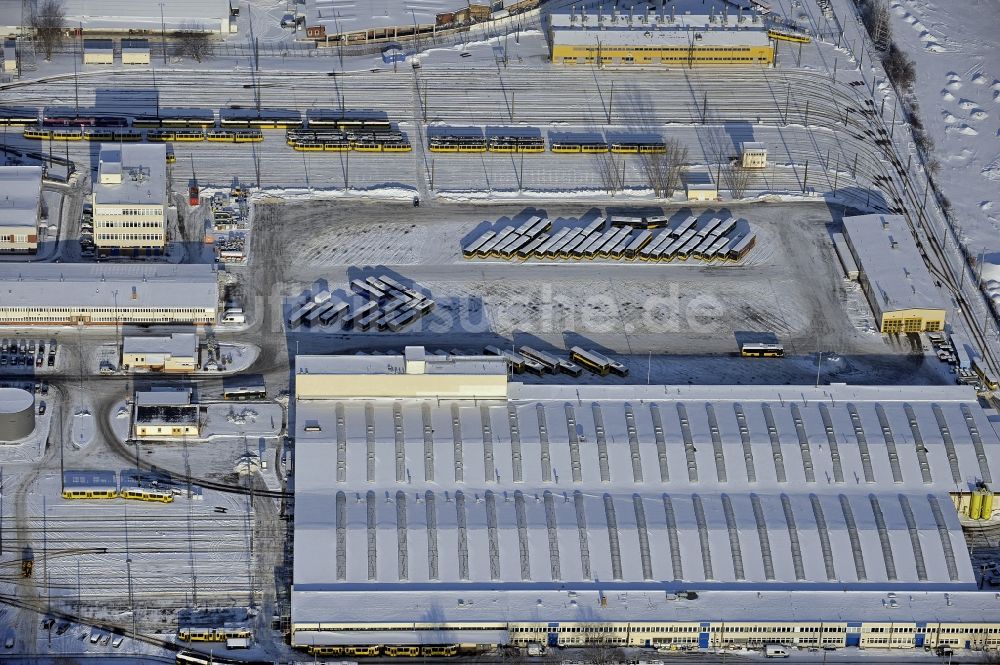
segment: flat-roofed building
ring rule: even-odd
[[[295,394],[298,399],[339,399],[397,397],[463,399],[502,399],[506,397],[507,381],[507,367],[505,359],[494,356],[438,356],[426,354],[423,347],[406,347],[404,355],[364,356],[300,356],[296,359]]]
[[[688,183],[686,186],[686,195],[688,201],[704,202],[711,201],[717,201],[719,198],[718,186],[713,183]]]
[[[98,178],[93,187],[94,239],[98,251],[103,254],[153,255],[162,253],[166,243],[166,146],[162,144],[102,144],[99,155]]]
[[[173,333],[168,336],[125,336],[122,346],[122,366],[134,370],[141,370],[171,372],[193,372],[199,368],[199,344],[197,335],[193,333]]]
[[[592,11],[574,11],[570,13],[559,13],[551,15],[549,33],[552,62],[560,64],[615,65],[661,65],[677,67],[750,65],[772,65],[773,49],[764,24],[756,17],[675,15],[662,13],[625,14],[611,9]]]
[[[759,142],[745,142],[741,144],[741,167],[751,169],[759,169],[767,167],[767,148],[766,144]]]
[[[651,386],[511,385],[506,398],[467,400],[406,397],[312,399],[296,394],[295,565],[291,597],[291,644],[320,655],[355,645],[609,644],[638,647],[674,644],[706,648],[788,641],[796,645],[917,648],[990,635],[1000,641],[1000,611],[989,592],[979,591],[952,494],[993,482],[1000,441],[973,389],[960,386]],[[299,357],[300,368],[315,360]]]
[[[948,305],[931,277],[905,219],[898,215],[870,214],[843,218],[844,235],[854,259],[861,271],[860,282],[878,323],[881,333],[911,333],[944,330]]]
[[[218,303],[218,277],[213,265],[204,264],[150,264],[136,265],[107,263],[89,264],[43,263],[0,263],[0,325],[46,325],[188,324],[205,325],[215,323]]]
[[[112,39],[85,39],[83,46],[83,64],[108,65],[114,65],[114,44]]]
[[[121,43],[122,65],[147,65],[151,63],[149,39],[122,39]]]
[[[41,198],[42,168],[35,166],[0,166],[0,253],[35,253],[38,247],[38,227],[41,214]]]
[[[136,392],[134,398],[133,434],[136,438],[157,439],[171,439],[198,436],[200,429],[200,406],[191,402],[191,389],[155,389],[150,391]]]

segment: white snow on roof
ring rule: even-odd
[[[117,307],[121,309],[148,308],[186,308],[213,309],[217,306],[218,290],[217,274],[211,265],[205,264],[110,264],[0,263],[0,308],[19,307]]]
[[[84,52],[106,52],[114,50],[114,42],[110,39],[84,39]]]
[[[168,355],[174,358],[187,358],[196,356],[198,346],[197,335],[193,333],[173,333],[168,336],[133,336],[125,337],[123,341],[123,353],[130,354]]]
[[[188,389],[154,389],[154,390],[135,392],[135,401],[138,406],[185,406],[191,404],[191,391]]]
[[[134,0],[62,0],[67,25],[82,24],[85,29],[115,29],[144,26],[154,27],[158,31],[161,27],[161,10],[163,23],[166,30],[175,30],[187,26],[196,26],[208,30],[218,31],[220,22],[229,16],[229,0],[172,0],[163,3],[153,2],[138,2]]]
[[[845,233],[857,261],[873,291],[877,304],[882,311],[889,311],[912,308],[926,308],[947,309],[939,291],[935,286],[916,246],[915,240],[903,217],[898,215],[870,214],[843,218]]]
[[[296,356],[296,372],[302,374],[359,374],[363,375],[380,374],[406,374],[406,358],[402,355],[368,356],[340,355],[327,355],[323,356]],[[496,356],[441,356],[427,355],[419,359],[425,362],[423,373],[428,374],[492,374],[507,375],[506,360]]]
[[[123,204],[166,205],[166,146],[162,144],[101,144],[100,155],[100,168],[102,174],[109,171],[121,172],[121,184],[103,184],[98,180],[94,185],[95,204]]]
[[[363,402],[298,401],[296,405],[296,505],[293,622],[327,620],[357,592],[390,592],[419,590],[453,598],[475,590],[505,590],[503,605],[528,606],[538,592],[564,588],[646,593],[681,588],[732,590],[974,590],[975,579],[949,491],[992,479],[990,460],[1000,459],[1000,440],[971,389],[960,387],[869,387],[527,386],[512,384],[512,401],[473,404],[431,401]],[[411,620],[418,616],[403,603],[391,607],[385,619]]]
[[[93,488],[106,489],[108,488],[117,489],[117,475],[114,471],[106,470],[67,470],[63,472],[63,484],[65,489],[80,489]]]
[[[708,47],[721,45],[732,46],[768,46],[769,39],[765,31],[681,30],[646,31],[640,30],[599,30],[562,29],[553,31],[553,38],[556,44],[584,46],[600,44],[605,47],[620,46],[649,47],[653,48],[668,47]]]
[[[37,224],[37,218],[41,189],[42,171],[41,167],[33,166],[8,166],[0,168],[0,226],[22,226],[34,228]]]
[[[641,13],[636,13],[631,17],[626,13],[613,14],[607,9],[602,15],[592,11],[586,14],[579,12],[554,14],[550,18],[554,41],[559,44],[579,45],[630,46],[642,47],[735,45],[768,46],[769,40],[764,25],[747,15],[741,23],[737,16],[677,15],[650,13],[648,17]]]
[[[33,396],[29,392],[19,388],[4,387],[0,387],[0,414],[12,414],[19,413],[33,406],[34,400]]]

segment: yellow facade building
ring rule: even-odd
[[[125,337],[122,346],[122,366],[134,370],[173,372],[192,372],[198,368],[198,337],[193,333],[174,333],[168,336],[145,336]]]
[[[299,356],[296,361],[295,394],[298,399],[428,398],[450,399],[507,399],[507,369],[504,359],[484,356],[463,357],[427,355],[422,347],[406,347],[403,356]]]
[[[929,273],[903,216],[895,215],[871,214],[843,218],[845,239],[861,272],[859,280],[875,315],[880,332],[887,334],[930,332],[944,330],[947,310],[944,300]]]
[[[151,59],[149,41],[146,39],[122,39],[121,44],[122,65],[149,65]]]
[[[84,64],[100,65],[114,65],[114,48],[113,41],[109,39],[85,39],[83,49],[83,60]]]
[[[551,62],[561,64],[610,65],[660,65],[680,67],[771,65],[775,59],[772,44],[762,23],[755,19],[715,16],[620,15],[616,13],[573,13],[552,15],[550,31]]]
[[[159,440],[180,439],[187,437],[198,437],[200,430],[200,406],[191,402],[191,391],[187,389],[173,390],[153,390],[135,393],[133,421],[133,437],[141,439],[155,439]]]
[[[746,142],[741,145],[741,167],[748,169],[761,169],[767,167],[767,148],[764,143],[756,142]]]
[[[102,144],[99,159],[99,175],[93,194],[95,244],[101,254],[149,255],[162,253],[166,243],[166,147],[162,144],[144,144],[122,145]]]
[[[719,197],[718,187],[712,183],[690,183],[686,185],[686,193],[688,201],[700,202],[717,201]]]

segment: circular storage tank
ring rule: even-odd
[[[13,441],[24,438],[30,435],[34,429],[35,424],[34,415],[34,399],[31,393],[18,388],[0,388],[0,442]]]

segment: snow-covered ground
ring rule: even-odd
[[[941,165],[937,178],[952,206],[971,254],[978,255],[985,250],[988,262],[1000,262],[997,234],[1000,229],[1000,50],[997,43],[997,16],[1000,11],[995,2],[976,0],[951,0],[947,2],[904,0],[891,0],[893,40],[916,62],[915,94],[920,105],[921,120],[935,143],[934,154]]]

